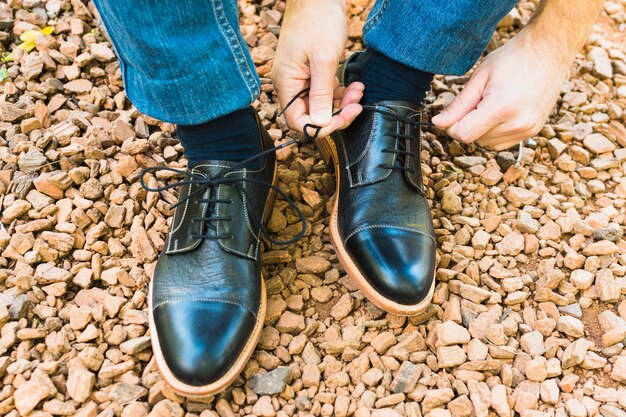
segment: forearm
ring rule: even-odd
[[[600,12],[603,2],[602,0],[542,0],[533,16],[525,28],[518,35],[525,37],[538,46],[545,45],[549,53],[558,55],[569,66],[588,38]]]

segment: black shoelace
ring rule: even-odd
[[[293,139],[272,148],[262,151],[251,157],[239,162],[228,168],[222,170],[215,175],[209,177],[204,172],[183,170],[162,166],[154,166],[143,169],[139,178],[141,186],[149,192],[159,192],[186,185],[199,184],[199,188],[169,207],[173,209],[195,196],[209,191],[208,198],[197,198],[197,202],[209,205],[207,212],[212,215],[191,218],[192,222],[203,222],[210,229],[215,230],[215,234],[193,234],[192,238],[209,239],[232,239],[233,235],[220,235],[214,225],[215,221],[233,221],[232,217],[213,215],[216,204],[232,204],[233,200],[215,198],[216,187],[223,184],[235,187],[240,193],[243,199],[251,201],[243,185],[247,182],[265,186],[273,190],[281,196],[297,214],[302,224],[301,230],[291,239],[280,241],[273,239],[260,218],[255,219],[260,225],[260,230],[270,243],[277,245],[285,245],[293,243],[303,237],[306,230],[306,218],[293,200],[277,186],[265,181],[251,178],[235,177],[231,178],[226,175],[253,161],[301,141],[297,139]],[[189,178],[184,180],[175,182],[158,187],[150,187],[145,183],[144,178],[146,174],[158,171],[169,171]],[[416,127],[423,126],[432,126],[432,123],[417,122],[400,117],[394,113],[375,106],[363,105],[364,109],[380,113],[388,117],[385,119]],[[322,127],[307,122],[303,127],[303,133],[305,140],[317,144],[318,137]],[[299,98],[306,96],[310,88],[305,88],[290,100],[278,114],[279,117]],[[383,152],[393,153],[401,158],[418,155],[405,149],[383,149]],[[405,167],[403,162],[402,166],[380,164],[382,168],[414,172],[412,168]],[[415,140],[416,136],[391,132],[385,134],[398,139]],[[332,114],[339,115],[340,109]]]
[[[293,243],[303,237],[307,227],[305,216],[292,199],[276,185],[265,181],[251,178],[235,177],[227,177],[227,175],[253,161],[291,145],[302,142],[297,139],[293,139],[274,147],[260,152],[253,156],[224,169],[209,178],[205,172],[190,170],[183,170],[162,166],[156,166],[148,167],[142,170],[139,180],[142,187],[149,192],[159,192],[182,186],[196,184],[201,186],[185,197],[181,197],[177,203],[169,207],[173,209],[195,196],[209,191],[208,198],[197,198],[197,202],[209,205],[207,211],[210,215],[202,217],[194,217],[190,221],[204,223],[207,229],[215,230],[215,234],[192,234],[192,238],[209,239],[232,239],[233,235],[220,235],[214,225],[216,221],[233,221],[232,217],[214,215],[216,204],[232,204],[233,200],[215,198],[217,186],[223,184],[234,187],[239,191],[243,199],[251,201],[243,185],[248,182],[268,187],[279,194],[297,214],[302,224],[301,230],[292,238],[287,240],[278,240],[272,239],[261,218],[254,218],[260,225],[260,230],[270,243],[277,245],[285,245]],[[156,187],[151,187],[145,183],[144,178],[146,174],[160,171],[169,171],[183,176],[187,179]],[[304,136],[307,141],[317,142],[318,137],[321,127],[307,123],[304,127]],[[279,117],[296,99],[306,95],[310,89],[304,89],[289,102],[278,115]],[[249,212],[252,216],[257,214]]]
[[[419,155],[415,152],[411,152],[407,150],[402,140],[400,143],[401,147],[392,149],[384,148],[380,152],[393,154],[400,163],[400,166],[392,164],[379,163],[379,167],[386,169],[406,171],[413,173],[417,172],[416,169],[408,167],[405,161],[406,157],[417,157],[419,162]],[[401,117],[393,112],[380,107],[381,106],[363,105],[363,108],[383,115],[384,120],[395,122],[401,125],[404,124],[405,126],[409,125],[419,129],[422,126],[432,127],[434,125],[429,122],[416,121]],[[403,133],[399,133],[388,131],[384,135],[397,139],[411,141],[418,141],[420,140],[419,136]],[[419,146],[414,149],[420,150]]]

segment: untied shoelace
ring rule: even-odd
[[[260,225],[261,231],[266,237],[270,243],[277,245],[287,245],[295,242],[305,235],[307,225],[305,216],[293,200],[282,190],[278,186],[263,180],[241,177],[228,177],[229,174],[251,162],[289,146],[303,141],[297,139],[293,139],[272,148],[262,151],[257,154],[220,171],[216,175],[208,176],[203,172],[195,170],[184,170],[163,166],[153,166],[145,168],[141,171],[139,179],[141,186],[149,192],[159,192],[186,185],[200,185],[197,189],[185,196],[180,198],[178,202],[168,208],[173,209],[199,194],[203,195],[207,190],[209,193],[208,198],[199,198],[195,200],[199,203],[209,204],[207,212],[212,214],[208,216],[191,218],[193,222],[203,222],[207,227],[215,230],[215,234],[193,234],[191,237],[205,239],[232,239],[233,235],[220,235],[213,225],[214,221],[233,221],[232,217],[212,215],[216,204],[232,204],[232,199],[219,199],[213,197],[216,187],[223,184],[235,187],[246,201],[251,201],[243,185],[248,182],[265,186],[273,190],[280,195],[297,214],[302,224],[301,229],[293,238],[286,240],[276,240],[271,237],[261,219],[256,219]],[[186,177],[186,179],[161,186],[152,187],[145,183],[144,178],[147,174],[159,172],[160,171],[168,171]],[[305,124],[303,133],[306,141],[317,142],[321,127],[311,124]],[[287,103],[278,115],[279,116],[297,99],[308,94],[309,88],[303,90]]]

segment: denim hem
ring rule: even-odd
[[[379,23],[387,9],[389,4],[389,0],[379,0],[380,4],[380,8],[376,11],[372,10],[368,16],[364,25],[362,32],[363,36],[372,29],[372,27]]]
[[[241,73],[250,91],[251,101],[254,101],[260,93],[260,82],[256,75],[256,68],[253,72],[250,68],[248,60],[246,58],[248,51],[247,46],[245,52],[240,43],[237,34],[228,21],[223,5],[222,0],[213,0],[213,7],[218,24],[222,33],[227,40],[238,65]]]
[[[363,28],[363,37],[364,45],[412,68],[431,73],[460,75],[468,71],[480,57],[500,20],[517,4],[518,0],[500,0],[493,2],[483,2],[476,0],[451,0],[444,2],[413,0],[377,0]]]
[[[141,13],[137,13],[137,5],[126,0],[94,0],[105,31],[118,59],[126,96],[139,111],[156,119],[171,123],[190,125],[203,123],[250,106],[260,94],[261,85],[246,43],[238,29],[238,10],[236,2],[229,0],[213,0],[200,5],[190,2],[170,3],[161,7],[149,7]]]

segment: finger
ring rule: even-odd
[[[342,108],[351,103],[359,103],[363,95],[363,89],[358,85],[351,85],[348,87],[337,87],[335,90],[335,95],[334,106],[337,108]]]
[[[284,111],[283,115],[287,124],[290,128],[301,132],[305,123],[310,123],[310,119],[308,116],[308,107],[304,99],[298,98]]]
[[[354,103],[359,103],[363,96],[363,92],[358,90],[349,90],[351,91],[347,91],[341,100],[339,107],[343,109],[343,108],[349,104]]]
[[[504,136],[499,138],[488,141],[476,140],[475,144],[487,149],[499,151],[509,149],[519,144],[524,139],[520,139],[515,136]]]
[[[333,116],[331,123],[327,126],[320,130],[319,137],[324,137],[329,135],[334,131],[343,129],[351,124],[354,120],[361,112],[363,108],[360,104],[356,103],[350,103],[343,107],[339,114]]]
[[[517,134],[510,134],[497,137],[493,137],[489,139],[485,140],[482,138],[474,142],[477,145],[485,148],[499,150],[507,149],[512,147],[518,144],[522,141],[527,139],[527,136],[521,137]]]
[[[442,112],[432,118],[432,123],[441,128],[448,128],[458,121],[470,112],[475,109],[481,100],[487,83],[487,76],[483,75],[484,71],[480,71],[475,73],[466,84],[462,90]]]
[[[502,123],[500,112],[497,110],[497,106],[493,105],[489,99],[485,99],[478,105],[476,109],[471,111],[457,122],[447,129],[447,133],[453,138],[465,143],[470,143],[481,137],[494,128]]]
[[[330,124],[332,116],[333,96],[335,76],[335,70],[337,63],[332,60],[317,60],[313,59],[310,64],[311,74],[311,85],[309,93],[309,103],[311,118],[314,124],[321,126],[326,126]]]
[[[341,101],[342,105],[341,104],[342,109],[346,104],[354,102],[359,102],[363,96],[364,92],[364,85],[359,82],[355,82],[346,87],[345,89],[343,97]]]
[[[528,131],[521,131],[511,127],[509,123],[502,123],[483,135],[483,136],[475,140],[477,143],[494,144],[507,141],[518,141],[524,140],[532,136],[532,132]]]
[[[288,126],[292,129],[301,131],[303,124],[297,125],[297,122],[303,114],[308,114],[308,110],[307,97],[299,97],[287,106],[290,101],[299,94],[308,86],[308,80],[290,78],[287,82],[277,82],[282,79],[284,81],[285,76],[273,75],[275,81],[274,81],[280,105],[283,109],[283,115]]]

